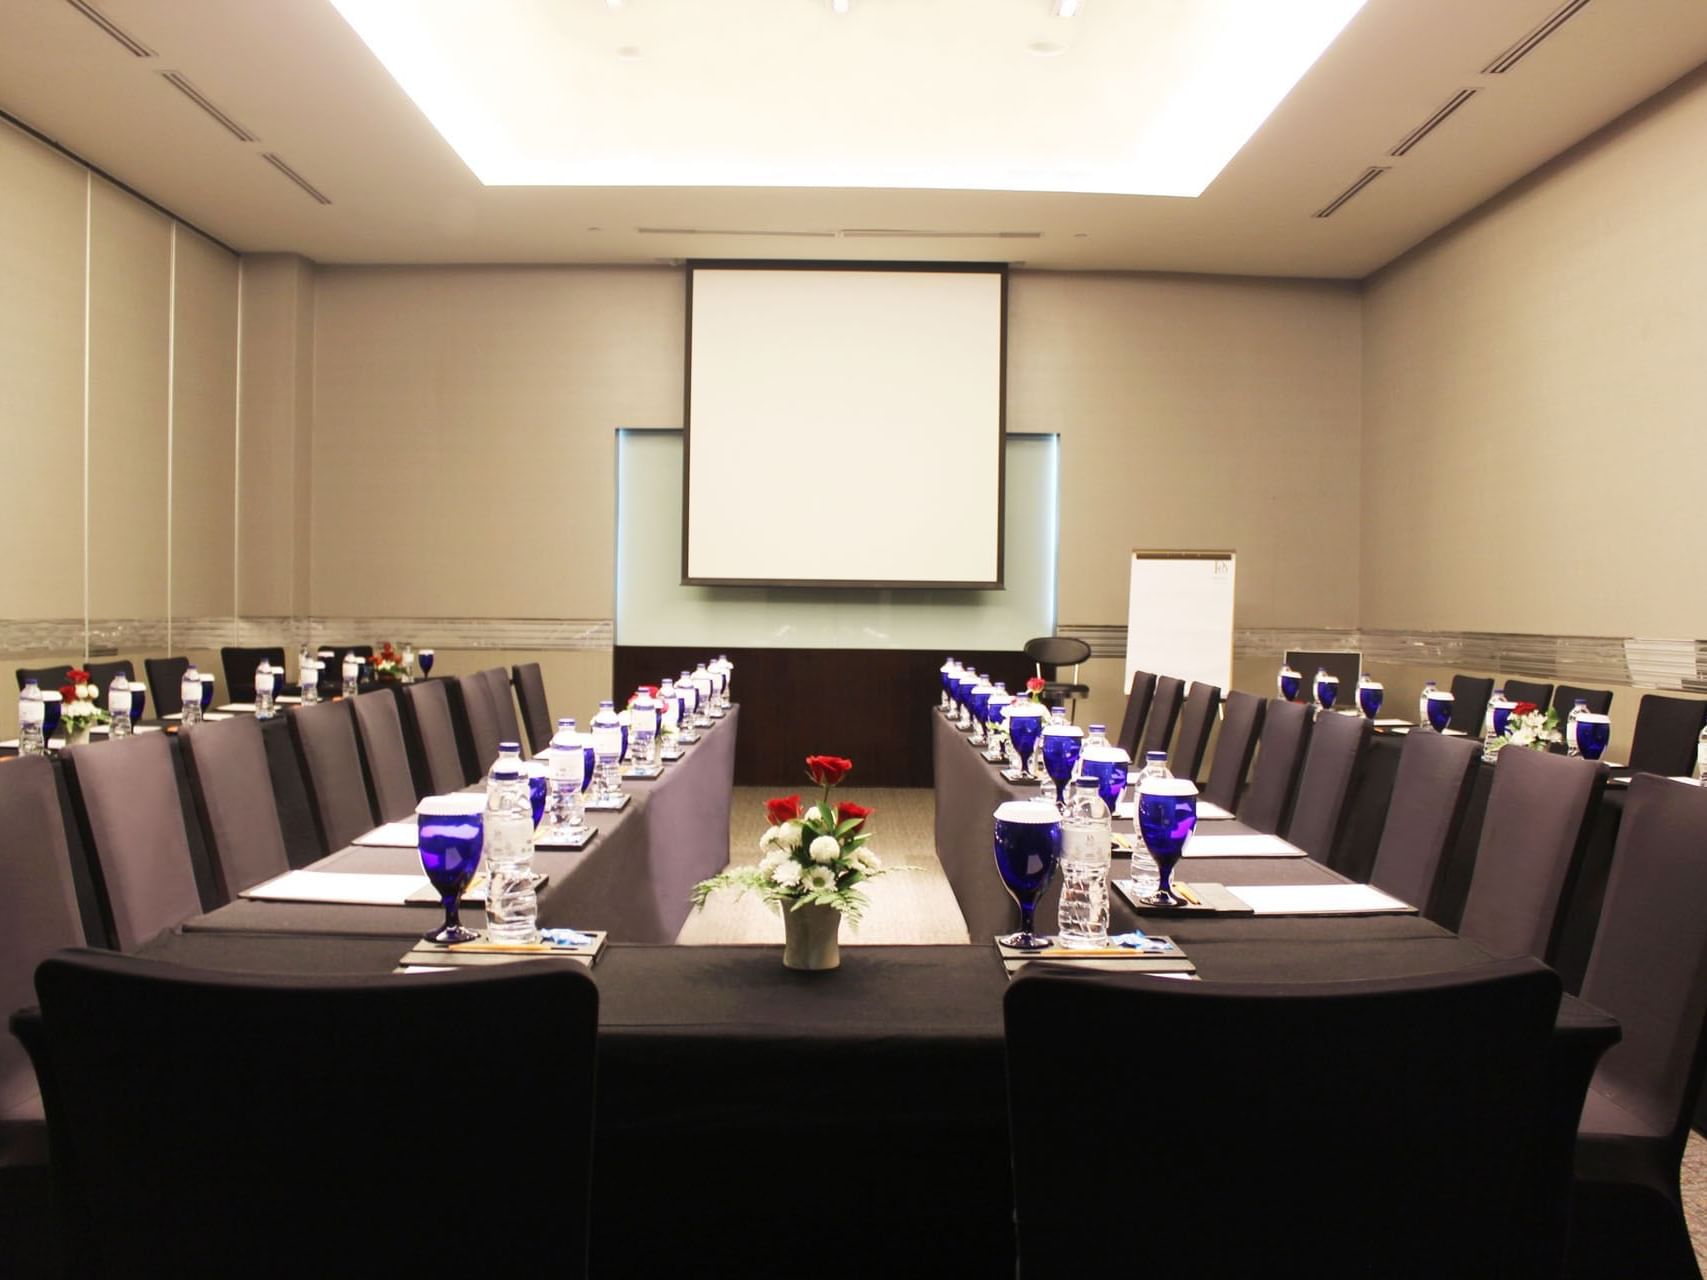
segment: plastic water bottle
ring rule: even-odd
[[[267,659],[262,659],[257,669],[255,677],[255,715],[258,720],[267,720],[273,718],[275,711],[275,674]]]
[[[681,719],[679,724],[678,741],[683,744],[691,744],[699,741],[700,737],[695,727],[698,722],[699,690],[693,683],[689,672],[683,670],[675,682],[675,686],[678,696],[682,701]]]
[[[713,724],[711,703],[713,694],[713,679],[703,663],[696,667],[690,678],[697,695],[697,706],[695,724],[699,727],[709,727]]]
[[[1568,716],[1564,736],[1568,756],[1575,757],[1580,755],[1576,734],[1577,722],[1588,710],[1586,699],[1580,697],[1575,699],[1574,705]]]
[[[184,724],[198,723],[203,719],[202,696],[202,682],[196,665],[192,662],[187,668],[181,680],[180,690],[182,706],[181,717]]]
[[[1135,799],[1133,820],[1134,838],[1131,877],[1141,897],[1153,894],[1159,885],[1159,868],[1145,846],[1141,829],[1137,820]],[[1166,753],[1162,751],[1145,752],[1145,763],[1134,782],[1136,788],[1140,791],[1147,779],[1169,779],[1173,777],[1166,763]]]
[[[319,693],[320,663],[315,659],[310,659],[299,664],[299,686],[302,705],[313,705],[319,702]]]
[[[114,739],[130,736],[134,732],[131,712],[132,698],[128,681],[121,673],[115,677],[108,688],[109,736]]]
[[[596,792],[601,803],[614,803],[621,792],[618,768],[622,750],[622,728],[612,700],[601,701],[599,710],[592,720],[592,735],[597,771]]]
[[[1418,725],[1425,728],[1429,726],[1428,706],[1430,694],[1437,692],[1437,682],[1432,679],[1425,681],[1419,700]]]
[[[723,684],[721,694],[721,704],[726,711],[732,709],[732,677],[735,664],[728,659],[726,655],[720,654],[718,660],[722,668]]]
[[[1109,811],[1094,786],[1072,782],[1065,793],[1063,808],[1060,863],[1062,885],[1058,911],[1058,942],[1069,948],[1093,948],[1107,945],[1109,913],[1108,882],[1112,842],[1112,825]]]
[[[658,694],[659,710],[659,754],[661,759],[674,759],[679,753],[677,738],[679,730],[681,706],[673,681],[666,676],[660,685]]]
[[[630,721],[630,738],[629,755],[632,765],[631,774],[642,777],[657,776],[662,773],[658,750],[659,704],[644,690],[639,690],[629,709]]]
[[[1697,742],[1696,760],[1693,775],[1698,783],[1707,785],[1707,725],[1704,726]]]
[[[533,875],[533,830],[527,776],[521,761],[519,743],[501,743],[499,756],[488,777],[485,820],[484,857],[486,869],[486,912],[490,939],[503,943],[537,943],[537,899]]]
[[[35,678],[28,678],[19,696],[19,755],[44,755],[46,748],[44,733],[44,711],[42,694]]]
[[[361,666],[361,658],[352,651],[344,655],[342,662],[342,693],[345,698],[353,698],[357,695]]]
[[[550,793],[549,807],[552,825],[568,833],[576,833],[584,828],[580,799],[584,781],[584,748],[573,718],[561,718],[551,741],[550,768]]]
[[[1502,708],[1511,706],[1506,697],[1504,687],[1499,685],[1495,690],[1485,712],[1483,730],[1483,760],[1495,759],[1497,755],[1494,744],[1501,735],[1496,730],[1495,707]]]

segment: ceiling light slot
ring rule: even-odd
[[[163,78],[206,114],[241,142],[253,142],[258,140],[256,136],[214,104],[181,74],[175,71],[160,72]]]
[[[1388,166],[1373,166],[1368,169],[1355,181],[1324,207],[1315,212],[1312,216],[1316,218],[1327,218],[1333,216],[1348,202],[1389,170]]]
[[[636,233],[644,235],[699,236],[778,237],[785,238],[835,238],[836,232],[829,230],[773,230],[751,229],[720,229],[647,227],[636,227]]]
[[[153,50],[122,29],[108,17],[85,0],[66,0],[71,6],[134,56],[144,58],[156,56]]]
[[[1395,157],[1404,156],[1442,124],[1477,93],[1477,89],[1462,89],[1427,119],[1404,137],[1388,154]]]
[[[840,230],[839,235],[847,239],[973,239],[1034,240],[1042,238],[1042,231],[1008,230],[936,230],[893,228],[849,228]]]
[[[1483,69],[1483,74],[1495,75],[1507,73],[1521,60],[1552,35],[1568,20],[1587,6],[1590,0],[1567,0],[1562,6],[1518,42],[1507,49]]]
[[[330,205],[333,201],[306,179],[275,153],[268,152],[263,154],[263,159],[321,205]]]

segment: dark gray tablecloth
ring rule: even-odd
[[[727,862],[733,763],[739,711],[736,707],[655,780],[625,780],[624,787],[633,797],[622,811],[588,813],[588,821],[600,833],[583,851],[536,851],[536,868],[550,877],[540,893],[540,922],[545,925],[608,930],[613,940],[672,943],[690,909],[691,884],[719,871]],[[437,908],[267,902],[240,899],[185,923],[185,932],[249,932],[409,939],[430,929]],[[313,864],[317,870],[418,873],[419,859],[412,850],[347,847]],[[484,927],[484,914],[478,907],[464,907],[464,922],[477,929]]]

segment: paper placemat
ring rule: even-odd
[[[1194,834],[1185,846],[1183,857],[1188,858],[1245,857],[1303,857],[1305,852],[1278,836],[1257,834]]]
[[[602,812],[619,811],[626,807],[633,797],[627,793],[621,793],[615,802],[587,800],[583,807],[588,811],[597,811]]]
[[[301,695],[275,695],[274,704],[291,705],[299,705],[302,701]]]
[[[1396,728],[1400,727],[1409,728],[1415,723],[1402,719],[1390,718],[1375,718],[1372,726],[1379,728]]]
[[[542,827],[536,831],[534,846],[536,850],[559,850],[576,851],[585,847],[599,832],[593,827],[584,827],[572,834]]]
[[[234,703],[221,704],[217,707],[218,711],[230,713],[254,713],[257,709],[255,704],[251,702],[232,702]]]
[[[414,819],[386,823],[357,837],[352,844],[365,847],[400,848],[413,849],[418,847],[418,829]]]
[[[47,741],[46,746],[49,750],[61,750],[65,748],[67,742],[62,738],[52,738]],[[0,741],[0,748],[18,749],[21,745],[17,738]]]
[[[1227,821],[1234,820],[1235,815],[1218,805],[1200,799],[1197,804],[1197,816],[1199,821]],[[1117,804],[1113,815],[1116,819],[1134,820],[1136,815],[1136,802],[1131,800],[1120,800]]]
[[[411,894],[429,884],[424,875],[323,872],[304,870],[295,870],[241,892],[240,896],[246,899],[362,905],[406,905]]]
[[[1343,915],[1366,914],[1414,914],[1416,908],[1367,884],[1344,883],[1311,885],[1227,886],[1227,891],[1248,904],[1256,915]]]
[[[226,720],[232,718],[229,714],[212,711],[204,711],[202,719],[210,722]],[[182,713],[172,713],[159,717],[163,721],[180,722],[183,718]]]

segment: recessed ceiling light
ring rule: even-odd
[[[1052,7],[1053,15],[1060,18],[1072,18],[1078,14],[1080,7],[1080,0],[1053,0]]]
[[[1041,0],[995,6],[988,0],[933,0],[930,5],[870,4],[826,40],[820,6],[761,0],[649,0],[622,19],[643,26],[613,59],[597,4],[541,2],[488,6],[457,0],[330,0],[481,183],[512,186],[735,187],[995,190],[1193,197],[1214,181],[1367,0],[1193,0],[1189,3],[1076,5],[1096,39],[1040,40]],[[1022,46],[1042,61],[1071,48],[1071,66],[1013,59]],[[766,38],[730,42],[727,31],[750,27]],[[830,0],[832,12],[850,12],[852,0]]]

